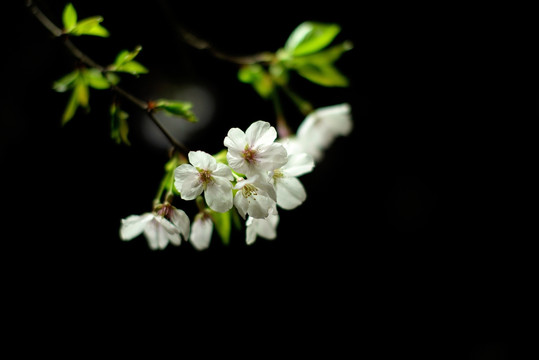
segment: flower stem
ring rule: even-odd
[[[277,90],[275,87],[271,95],[272,100],[274,108],[276,115],[276,121],[277,131],[280,138],[285,138],[289,136],[292,132],[285,119],[281,104]]]
[[[283,85],[282,87],[283,91],[294,103],[298,108],[303,115],[307,115],[313,111],[313,106],[307,101],[302,98],[297,94],[290,89],[287,85]]]

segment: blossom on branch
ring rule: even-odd
[[[227,159],[229,166],[235,171],[241,174],[251,176],[273,170],[282,166],[287,162],[287,153],[284,147],[280,144],[274,142],[277,137],[277,131],[268,122],[262,121],[256,121],[248,127],[245,132],[238,128],[233,128],[229,130],[227,135],[224,140],[224,145],[228,148]]]
[[[191,233],[189,239],[192,245],[198,250],[203,250],[209,247],[209,246],[213,231],[213,222],[210,216],[205,212],[201,212],[196,215],[191,228]]]
[[[181,198],[185,200],[193,200],[204,192],[206,202],[211,209],[218,212],[225,212],[231,209],[233,205],[232,184],[231,182],[234,178],[229,167],[216,161],[214,157],[209,154],[202,151],[190,151],[188,155],[190,164],[183,164],[176,168],[174,172],[175,185],[180,194]]]
[[[144,233],[149,245],[152,250],[163,249],[167,246],[169,242],[176,246],[180,245],[182,238],[187,239],[189,235],[190,227],[190,222],[188,217],[184,211],[176,208],[167,203],[156,206],[153,212],[140,215],[133,215],[121,220],[120,238],[125,241],[130,240]]]
[[[270,212],[270,214],[265,218],[261,219],[257,219],[249,216],[246,222],[246,243],[249,245],[253,244],[258,236],[270,240],[274,240],[277,236],[277,226],[279,222],[279,216],[275,207]]]
[[[234,197],[234,204],[241,217],[245,219],[247,214],[254,218],[266,218],[269,214],[270,210],[276,205],[276,195],[275,190],[272,184],[270,184],[267,178],[261,175],[256,175],[246,179],[240,178],[234,188],[237,191]]]
[[[276,169],[272,172],[272,179],[276,192],[276,197],[277,205],[284,209],[289,210],[293,209],[302,204],[307,197],[305,189],[301,182],[297,178],[297,177],[305,174],[311,172],[314,166],[314,162],[311,156],[306,153],[289,154],[288,161],[283,167]]]
[[[353,126],[351,115],[351,109],[349,104],[344,103],[342,104],[324,107],[317,109],[308,115],[298,128],[296,136],[294,140],[301,149],[311,155],[315,161],[319,161],[323,158],[323,153],[334,141],[337,136],[348,136],[352,130]]]

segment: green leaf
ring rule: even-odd
[[[101,90],[110,88],[111,85],[108,79],[104,76],[102,72],[97,69],[93,68],[88,68],[90,69],[85,69],[82,73],[88,85],[93,88]]]
[[[310,64],[304,64],[306,65],[296,68],[298,74],[311,81],[315,83],[323,86],[332,87],[346,87],[349,83],[347,77],[338,71],[333,65],[329,64],[324,65]]]
[[[353,48],[352,43],[348,41],[316,53],[295,58],[288,60],[286,63],[288,67],[296,70],[300,75],[317,84],[325,86],[334,86],[343,87],[348,86],[348,79],[335,68],[333,63],[340,58],[343,53]]]
[[[103,20],[104,19],[100,16],[89,17],[78,22],[75,26],[69,33],[76,36],[85,35],[90,35],[104,37],[108,37],[109,33],[107,29],[100,25]]]
[[[89,91],[87,77],[82,73],[88,70],[75,70],[75,71],[63,77],[53,84],[53,88],[57,91],[62,92],[68,89],[72,89],[71,95],[62,117],[62,125],[63,125],[73,118],[79,106],[83,107],[88,109],[89,101]]]
[[[126,72],[134,75],[145,74],[149,72],[148,69],[138,62],[136,61],[131,61],[124,63],[116,68],[115,71],[117,71]]]
[[[83,77],[79,77],[79,78],[74,89],[74,93],[76,94],[78,103],[83,107],[87,107],[89,102],[89,91],[88,86],[82,78]]]
[[[120,108],[116,103],[112,103],[110,111],[111,119],[111,138],[117,142],[118,144],[123,143],[127,145],[131,145],[128,139],[128,133],[129,129],[127,121],[129,114],[122,110]]]
[[[231,227],[231,210],[221,213],[211,210],[209,210],[217,232],[221,239],[224,245],[228,245],[230,241]]]
[[[76,80],[79,76],[79,72],[80,71],[76,70],[72,72],[67,74],[53,83],[53,89],[58,92],[64,92],[73,87]]]
[[[106,71],[105,76],[107,80],[110,84],[114,85],[118,84],[120,80],[119,76],[111,72],[107,72]]]
[[[138,62],[133,60],[139,53],[142,49],[142,46],[137,46],[133,51],[123,50],[118,54],[113,64],[108,67],[112,71],[118,71],[130,73],[134,75],[144,74],[148,73],[148,69]]]
[[[74,89],[71,94],[66,107],[62,116],[62,125],[65,125],[68,121],[72,119],[75,114],[77,109],[79,105],[77,93]]]
[[[270,96],[274,89],[274,83],[272,78],[270,74],[264,70],[264,68],[259,64],[252,64],[241,67],[238,73],[238,79],[245,83],[250,83],[262,98],[267,98]]]
[[[137,46],[133,51],[123,50],[118,54],[115,60],[113,65],[116,66],[120,66],[125,63],[133,60],[138,54],[142,49],[142,47],[141,46]]]
[[[64,29],[65,32],[68,33],[72,31],[72,30],[75,26],[77,22],[77,14],[75,9],[72,3],[68,3],[65,7],[63,11],[62,18]]]
[[[284,48],[291,56],[302,56],[316,52],[324,48],[331,43],[331,42],[337,35],[341,29],[338,24],[329,24],[314,22],[304,22],[295,29],[288,38]]]
[[[190,122],[197,122],[198,120],[195,115],[191,110],[192,104],[188,102],[177,101],[162,99],[160,99],[155,102],[154,108],[157,109],[164,110],[167,114],[178,116],[183,118]]]

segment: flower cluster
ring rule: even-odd
[[[323,153],[338,135],[348,135],[352,128],[349,104],[343,104],[316,110],[309,115],[300,126],[296,135],[283,139],[277,139],[277,130],[266,121],[255,121],[244,131],[238,128],[230,128],[223,142],[226,149],[226,156],[213,156],[203,151],[191,151],[188,155],[188,162],[175,167],[173,171],[173,184],[182,200],[196,200],[200,210],[191,225],[185,212],[174,207],[168,202],[156,206],[153,212],[138,216],[134,215],[122,220],[120,235],[123,240],[130,240],[144,232],[151,249],[162,249],[169,243],[179,245],[182,237],[189,240],[195,248],[201,250],[208,247],[212,236],[216,215],[236,211],[245,222],[247,244],[252,244],[258,236],[268,239],[276,238],[279,219],[278,208],[291,210],[302,204],[307,198],[305,189],[298,177],[311,172]]]

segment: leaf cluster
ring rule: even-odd
[[[89,112],[90,88],[101,90],[110,89],[115,90],[117,85],[120,81],[119,73],[127,73],[138,77],[149,72],[147,68],[135,59],[142,49],[141,45],[132,50],[121,50],[110,65],[102,68],[98,65],[92,65],[100,68],[82,65],[53,83],[53,89],[58,92],[71,92],[68,102],[62,116],[62,126],[72,119],[80,107]],[[77,12],[72,4],[68,3],[64,8],[62,16],[63,27],[62,34],[69,36],[89,35],[103,37],[109,37],[109,31],[100,24],[104,19],[100,16],[95,16],[79,20]],[[117,142],[129,145],[128,134],[129,130],[127,121],[129,114],[120,108],[120,103],[115,98],[110,108],[111,130],[111,138]],[[191,104],[187,102],[163,99],[147,103],[148,111],[163,111],[168,114],[180,117],[192,122],[196,122],[197,118],[191,110]]]
[[[338,24],[330,23],[323,23],[307,21],[299,25],[289,36],[283,48],[278,50],[269,64],[255,63],[244,66],[239,70],[238,77],[240,81],[251,84],[258,93],[264,98],[268,98],[273,92],[276,86],[288,86],[290,71],[294,71],[304,78],[316,84],[328,87],[345,87],[349,85],[348,79],[333,65],[341,56],[345,52],[352,49],[352,43],[348,41],[335,45],[329,46],[340,32],[341,28]]]

